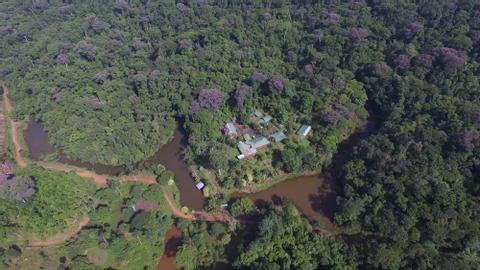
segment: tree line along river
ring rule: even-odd
[[[368,121],[361,128],[341,145],[338,152],[334,158],[330,169],[325,173],[306,176],[300,176],[286,180],[263,191],[255,193],[236,193],[233,197],[247,197],[251,199],[258,205],[268,201],[275,201],[286,198],[295,204],[301,213],[311,220],[317,220],[324,224],[325,229],[333,231],[337,229],[331,221],[333,216],[337,189],[335,178],[340,168],[349,158],[354,148],[358,143],[374,133],[376,129],[374,121]],[[175,181],[180,191],[182,205],[197,210],[202,209],[206,202],[201,192],[195,188],[193,179],[188,167],[183,158],[183,154],[186,144],[186,136],[182,128],[177,128],[171,141],[160,148],[153,156],[145,161],[149,163],[161,164],[175,173]],[[39,122],[30,121],[24,135],[32,159],[39,160],[56,151],[49,142],[48,135]],[[174,256],[176,248],[181,242],[181,233],[173,226],[167,233],[165,241],[165,252],[158,266],[163,270],[171,270],[176,269],[174,262]],[[59,162],[91,170],[97,173],[115,176],[124,173],[129,173],[124,166],[111,166],[78,161],[70,158],[60,152],[58,158]]]

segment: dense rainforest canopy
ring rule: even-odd
[[[43,123],[54,145],[70,156],[83,160],[107,164],[132,164],[148,157],[171,138],[177,119],[185,125],[188,137],[187,161],[211,168],[225,187],[239,187],[244,179],[273,177],[280,171],[295,172],[327,168],[339,144],[369,117],[377,123],[378,131],[358,147],[337,177],[339,189],[334,221],[345,232],[337,236],[319,237],[308,224],[290,209],[266,212],[260,224],[240,228],[234,235],[244,239],[236,246],[237,258],[228,257],[230,236],[221,225],[210,229],[197,224],[183,227],[187,238],[181,249],[179,261],[188,270],[227,264],[242,269],[475,269],[480,265],[480,116],[480,4],[473,0],[402,1],[386,0],[355,1],[275,0],[54,1],[42,0],[20,1],[8,0],[0,2],[0,77],[10,88],[17,118],[34,117]],[[224,123],[234,118],[248,124],[250,112],[260,110],[272,115],[275,126],[283,126],[288,136],[305,123],[312,125],[314,135],[303,140],[290,136],[279,148],[270,148],[252,160],[241,162],[235,159],[235,143],[221,134]],[[11,204],[1,204],[1,211],[8,212]],[[203,260],[187,261],[191,256],[200,256]],[[206,248],[202,241],[215,242]],[[93,233],[84,237],[98,239]]]
[[[303,123],[310,123],[317,131],[311,141],[312,145],[302,145],[293,141],[287,144],[287,150],[301,152],[300,160],[293,160],[288,151],[274,165],[287,171],[319,168],[330,160],[338,144],[366,119],[365,102],[367,98],[363,85],[348,66],[356,63],[341,64],[344,52],[374,53],[366,37],[352,37],[350,31],[358,30],[354,21],[348,20],[343,24],[327,17],[329,10],[317,5],[299,6],[280,2],[264,6],[259,3],[194,3],[177,5],[172,1],[125,2],[97,1],[70,3],[39,2],[35,4],[11,1],[1,5],[15,18],[5,16],[3,30],[6,43],[2,73],[9,79],[18,119],[31,116],[39,119],[47,130],[54,145],[70,156],[87,161],[106,164],[131,164],[148,157],[172,136],[175,117],[185,120],[189,137],[188,161],[211,164],[215,170],[228,170],[231,176],[245,177],[238,172],[246,170],[235,159],[235,146],[229,146],[220,132],[224,122],[237,117],[243,122],[252,110],[263,110],[274,117],[276,123],[292,133]],[[266,171],[251,164],[243,164],[256,176],[271,176],[275,170]],[[364,54],[353,62],[375,59]],[[271,160],[272,153],[267,153],[267,160]]]

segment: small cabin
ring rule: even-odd
[[[251,145],[252,148],[258,149],[266,146],[270,144],[270,142],[267,138],[263,136],[259,136],[246,143],[247,144]]]
[[[302,125],[298,131],[298,134],[305,137],[309,135],[311,133],[312,129],[310,125]]]
[[[263,117],[259,120],[258,119],[258,124],[263,127],[264,126],[267,124],[274,118],[271,117],[273,116],[267,115]]]
[[[259,118],[263,117],[263,114],[259,111],[258,110],[253,112],[250,114],[250,117],[254,117]]]
[[[237,146],[241,154],[236,157],[241,160],[247,157],[252,156],[256,154],[256,148],[252,147],[251,145],[241,141],[241,142],[238,143]]]
[[[269,136],[274,140],[275,144],[276,143],[280,142],[287,138],[287,136],[281,131],[277,131],[279,132],[276,132]]]
[[[228,136],[236,136],[238,133],[234,123],[233,122],[229,122],[227,123],[226,123],[223,129],[224,134]]]

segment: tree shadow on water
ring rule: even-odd
[[[309,200],[311,204],[312,209],[316,212],[327,217],[328,219],[332,220],[337,206],[336,201],[337,192],[338,188],[334,180],[332,175],[326,175],[325,178],[324,183],[318,188],[316,193],[310,195]]]

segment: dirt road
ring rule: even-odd
[[[37,162],[37,164],[44,168],[60,172],[64,172],[67,173],[73,171],[79,176],[85,178],[89,178],[93,179],[95,183],[101,186],[107,186],[107,177],[102,175],[99,175],[91,171],[85,170],[79,168],[73,169],[72,168],[55,163]]]
[[[148,185],[152,185],[157,183],[155,179],[150,178],[146,177],[134,176],[125,176],[119,180],[123,183],[128,182],[140,182]]]
[[[169,196],[167,192],[163,191],[163,196],[173,214],[178,217],[193,220],[204,220],[212,222],[224,222],[231,221],[234,219],[225,213],[212,213],[199,211],[194,214],[185,213],[178,209],[175,204]],[[85,178],[90,178],[94,180],[94,182],[101,186],[107,186],[107,176],[99,175],[94,172],[79,168],[74,169],[57,163],[38,162],[37,165],[41,166],[47,169],[68,173],[75,170],[75,173],[79,176]],[[12,141],[14,146],[15,160],[20,167],[25,167],[26,163],[21,155],[16,123],[10,118],[11,132]],[[155,179],[137,176],[125,176],[119,180],[123,183],[128,182],[140,182],[148,185],[152,185],[157,183]],[[3,98],[4,106],[8,113],[12,113],[13,107],[8,96],[8,87],[3,86],[4,93],[3,94]],[[88,216],[87,219],[81,220],[85,222],[79,230],[88,223]]]
[[[175,204],[170,197],[166,192],[167,191],[163,191],[163,196],[173,214],[178,217],[186,219],[195,220],[204,220],[212,222],[222,222],[233,221],[233,218],[226,214],[218,213],[212,213],[200,211],[195,212],[195,214],[185,213],[177,208]]]
[[[74,227],[67,231],[60,233],[62,234],[55,235],[44,240],[39,239],[29,240],[28,247],[46,247],[57,246],[62,244],[68,240],[76,236],[84,227],[88,225],[89,221],[89,217],[90,216],[86,215],[78,222],[78,225]]]
[[[18,140],[17,127],[16,123],[10,118],[9,119],[11,134],[12,141],[14,148],[14,153],[15,159],[18,165],[18,166],[23,167],[27,166],[25,161],[22,157],[20,151],[21,148]],[[3,85],[3,98],[4,106],[8,113],[12,113],[13,109],[13,108],[10,101],[8,97],[8,93],[9,91],[7,87]]]

